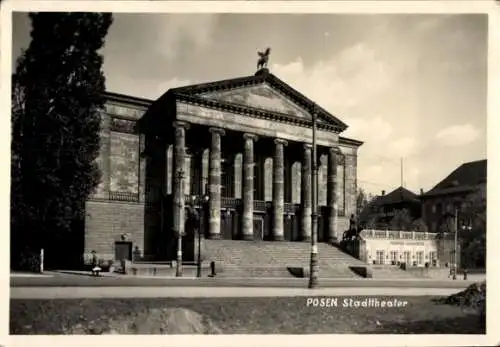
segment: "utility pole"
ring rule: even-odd
[[[401,181],[401,187],[404,187],[403,172],[403,158],[401,158],[400,161],[401,162],[400,166],[400,170],[401,172],[400,171]]]
[[[313,103],[312,108],[312,164],[313,169],[312,182],[312,213],[311,215],[312,219],[311,242],[310,269],[309,285],[307,286],[312,289],[318,286],[318,279],[317,275],[318,271],[318,248],[317,244],[318,232],[318,216],[317,212],[318,188],[318,176],[317,153],[316,133],[317,131],[317,118],[316,107]]]

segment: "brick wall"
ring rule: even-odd
[[[142,253],[144,246],[144,205],[137,203],[125,203],[105,201],[87,201],[86,206],[85,231],[85,250],[84,259],[91,259],[90,252],[95,249],[98,257],[106,260],[114,260],[115,255],[114,242],[122,240],[122,235],[126,235],[126,241],[132,241],[134,250],[137,245]]]

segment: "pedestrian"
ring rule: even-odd
[[[467,280],[467,276],[468,272],[467,268],[464,268],[463,271],[463,277],[464,275],[463,279],[466,280]]]

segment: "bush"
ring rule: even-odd
[[[28,251],[26,251],[21,254],[20,258],[19,265],[21,271],[38,272],[40,271],[40,255],[37,253],[32,252]]]

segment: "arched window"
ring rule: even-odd
[[[269,157],[265,159],[264,164],[264,200],[267,201],[272,201],[273,187],[273,159]]]
[[[292,173],[291,182],[292,196],[291,202],[295,204],[300,204],[301,200],[301,163],[299,162],[294,162],[292,165]]]
[[[234,197],[238,199],[242,199],[242,178],[243,180],[242,171],[242,167],[243,155],[239,152],[234,158],[234,182],[233,180],[234,186]]]

